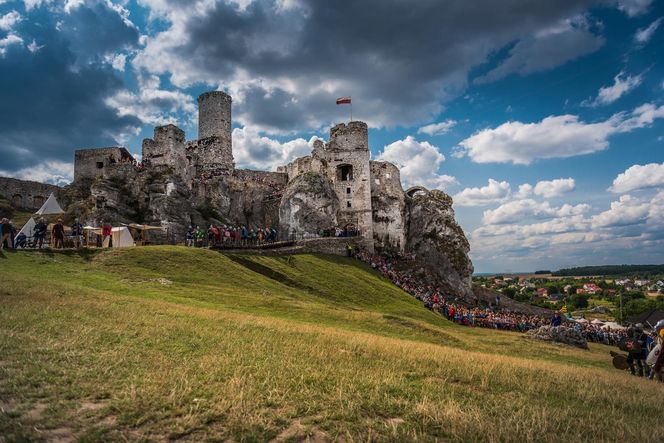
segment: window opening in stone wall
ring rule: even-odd
[[[341,165],[337,167],[338,171],[338,178],[342,181],[349,181],[353,180],[353,169],[352,165]]]
[[[349,187],[346,188],[346,193],[349,194],[351,193],[351,188]]]
[[[96,162],[96,165],[97,169],[102,169],[104,165],[104,163],[102,162]]]
[[[352,206],[350,201],[347,201],[347,208],[351,208],[351,206]]]

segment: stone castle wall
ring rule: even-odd
[[[149,159],[150,165],[160,166],[160,165],[173,167],[175,172],[180,175],[185,176],[188,165],[188,161],[186,157],[185,140],[185,134],[183,130],[172,124],[156,127],[154,130],[154,135],[152,139],[144,139],[142,145],[142,154],[144,162]]]
[[[11,178],[0,177],[0,197],[12,203],[15,208],[35,210],[39,209],[49,196],[51,192],[55,193],[57,199],[61,188],[57,186],[32,181],[28,181]]]
[[[103,148],[85,149],[75,150],[74,181],[78,181],[84,178],[94,178],[102,176],[107,172],[107,168],[113,166],[108,159],[111,154],[118,162],[123,155],[128,156],[133,159],[127,150],[122,147],[107,147]]]

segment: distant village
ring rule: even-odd
[[[560,309],[564,307],[582,316],[588,315],[598,317],[608,316],[618,319],[621,315],[620,311],[621,305],[623,309],[622,315],[626,316],[652,309],[660,309],[664,303],[664,275],[656,274],[647,278],[643,277],[567,276],[554,276],[550,274],[528,274],[526,275],[509,275],[475,276],[473,282],[487,289],[493,290],[511,298],[537,306]]]

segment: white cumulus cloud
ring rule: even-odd
[[[489,179],[487,185],[482,187],[476,187],[466,188],[460,192],[453,196],[453,200],[455,204],[463,206],[481,206],[490,204],[503,202],[510,196],[511,192],[510,184],[506,181],[499,182],[493,179]]]
[[[233,152],[235,161],[238,167],[247,167],[252,169],[273,170],[278,166],[284,165],[297,158],[310,154],[313,148],[313,144],[317,137],[313,137],[308,141],[302,138],[299,138],[282,143],[277,140],[261,135],[257,130],[247,127],[235,128],[232,133]]]
[[[614,77],[614,83],[609,86],[604,86],[599,89],[597,97],[593,100],[584,101],[583,104],[587,106],[598,106],[611,104],[637,87],[641,84],[643,79],[642,75],[627,75],[622,71]]]
[[[574,115],[549,116],[539,122],[529,123],[510,121],[493,128],[484,129],[461,141],[456,155],[463,153],[476,163],[498,163],[529,164],[538,159],[564,158],[592,153],[606,149],[609,143],[608,139],[611,135],[630,131],[651,125],[655,119],[664,118],[664,105],[657,107],[649,102],[628,113],[618,113],[604,121],[593,123],[584,122]]]
[[[622,227],[646,222],[650,209],[650,202],[635,198],[629,195],[622,195],[619,200],[611,203],[610,209],[592,217],[592,224],[594,228],[613,227]]]
[[[552,207],[549,202],[539,202],[532,199],[525,199],[521,200],[516,200],[505,203],[495,209],[483,211],[483,222],[488,225],[496,224],[515,223],[534,218],[537,219],[542,219],[558,217],[569,217],[583,214],[589,210],[590,206],[586,204],[582,204],[574,205],[566,204],[560,207]]]
[[[644,165],[634,165],[618,175],[614,180],[612,185],[609,190],[616,193],[625,193],[640,189],[659,187],[664,187],[664,163],[652,163]]]
[[[30,180],[44,183],[48,183],[58,185],[65,185],[69,183],[73,180],[74,171],[74,167],[73,163],[58,161],[46,161],[30,167],[11,172],[0,170],[0,176],[12,177],[23,180]]]
[[[550,198],[557,197],[574,190],[575,188],[575,180],[572,178],[567,178],[565,179],[557,179],[549,181],[539,181],[534,188],[534,194],[546,198]]]
[[[451,130],[455,126],[457,122],[454,120],[449,119],[442,122],[430,124],[419,128],[417,132],[425,134],[432,136],[445,134]]]
[[[445,156],[441,153],[437,147],[425,141],[420,142],[411,136],[407,136],[405,139],[396,141],[384,147],[383,151],[376,157],[379,160],[391,162],[400,167],[402,184],[406,187],[417,185],[422,185],[426,187],[444,189],[459,182],[453,177],[448,175],[439,174],[439,168],[445,160]]]
[[[9,31],[13,29],[14,25],[22,20],[21,14],[16,11],[12,11],[4,15],[0,16],[0,30]]]

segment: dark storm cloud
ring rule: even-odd
[[[74,148],[85,146],[116,144],[112,136],[140,124],[133,116],[120,118],[104,102],[105,98],[121,88],[123,84],[107,64],[89,63],[116,47],[125,47],[136,42],[138,33],[97,5],[89,9],[83,5],[68,15],[42,10],[35,11],[14,30],[23,40],[24,44],[10,46],[0,61],[0,135],[0,155],[3,159],[0,170],[12,171],[49,160],[72,161]],[[41,48],[33,52],[29,51],[26,45],[33,41]]]
[[[126,23],[117,11],[110,9],[105,3],[92,1],[83,6],[73,9],[70,13],[63,16],[59,27],[63,38],[68,41],[70,50],[84,59],[102,56],[107,53],[135,46],[139,37],[139,31],[130,24]]]
[[[458,95],[465,87],[469,69],[484,62],[489,54],[507,45],[583,12],[598,2],[586,0],[564,0],[553,2],[535,2],[523,0],[489,1],[437,1],[367,0],[360,2],[345,0],[326,2],[310,0],[299,2],[298,6],[285,10],[277,8],[274,2],[253,2],[245,10],[220,2],[204,16],[191,15],[173,28],[182,34],[176,39],[166,33],[151,42],[137,64],[161,73],[172,73],[174,82],[184,85],[204,82],[228,86],[234,84],[236,70],[241,69],[252,77],[275,82],[271,85],[247,82],[244,86],[247,99],[237,105],[238,116],[245,121],[279,129],[302,129],[303,123],[324,122],[330,119],[330,96],[352,94],[364,119],[375,125],[412,124],[435,116],[441,109],[440,102]],[[274,111],[260,110],[261,91],[271,88],[270,105]],[[319,106],[319,87],[326,84],[327,103]],[[170,62],[156,67],[149,62],[153,57],[168,57]],[[291,79],[296,85],[294,90],[287,90],[278,80]],[[569,44],[567,49],[578,55],[578,47]],[[556,54],[556,61],[566,61],[564,54]],[[292,116],[284,117],[280,111],[287,108]]]

